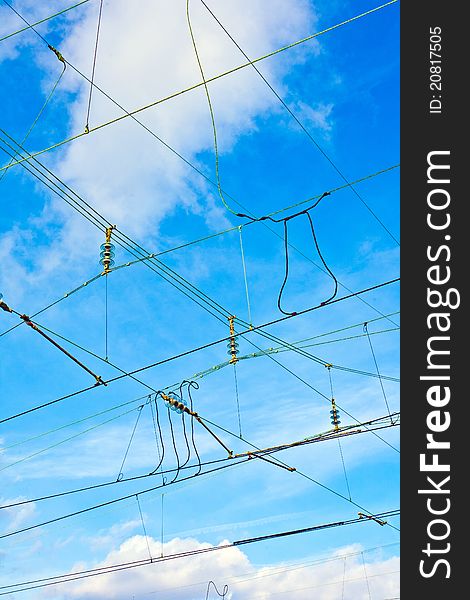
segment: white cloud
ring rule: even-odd
[[[313,593],[316,600],[336,600],[341,594],[344,580],[345,599],[364,600],[369,597],[367,585],[370,589],[372,597],[383,598],[394,596],[398,593],[398,558],[365,553],[365,567],[362,561],[361,547],[349,547],[333,550],[328,559],[312,557],[299,564],[276,564],[256,567],[242,550],[234,547],[164,562],[88,579],[78,583],[68,584],[54,591],[44,592],[48,596],[74,598],[82,600],[123,600],[134,596],[164,597],[160,594],[170,593],[175,600],[190,600],[203,597],[209,580],[214,580],[220,591],[226,583],[229,587],[228,599],[245,600],[289,597],[289,593],[295,590],[298,600],[311,600]],[[80,564],[78,568],[96,568],[148,558],[148,543],[153,557],[160,557],[162,550],[160,543],[153,539],[142,536],[133,536],[109,553],[103,561],[95,565]],[[191,538],[175,538],[162,546],[164,555],[211,548],[210,544]]]
[[[29,521],[36,513],[36,506],[33,502],[28,504],[2,509],[0,512],[0,516],[2,524],[2,530],[9,531],[15,530]],[[0,506],[12,504],[26,499],[24,497],[6,498],[0,497]]]

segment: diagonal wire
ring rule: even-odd
[[[117,479],[119,482],[123,475],[122,469],[123,469],[128,453],[134,437],[136,429],[140,419],[144,405],[141,405],[138,409],[138,414],[128,445],[123,458]]]
[[[372,343],[369,333],[368,328],[368,324],[366,321],[364,324],[364,332],[366,333],[369,344],[373,358],[377,374],[380,384],[385,403],[389,416],[391,413],[383,383],[383,379],[380,373]]]
[[[100,0],[99,12],[97,26],[96,37],[93,58],[92,70],[90,88],[87,108],[86,119],[85,132],[88,133],[89,129],[89,119],[91,107],[93,88],[93,86],[95,71],[97,56],[99,38],[101,22],[103,4],[103,0]]]
[[[287,111],[310,140],[330,164],[341,178],[381,226],[396,243],[399,247],[400,244],[398,240],[365,201],[349,181],[344,174],[333,161],[297,116],[290,108],[271,84],[265,77],[228,31],[212,11],[203,0],[200,1],[222,29],[242,54],[249,62],[253,68]]]
[[[146,542],[148,553],[150,560],[151,563],[153,559],[150,548],[148,536],[146,530],[145,524],[139,498],[139,494],[135,495],[137,503],[141,521],[142,527],[144,534]]]

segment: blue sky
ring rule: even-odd
[[[164,263],[240,319],[249,320],[238,228],[246,222],[225,209],[214,187],[129,117],[41,155],[37,159],[111,222],[150,252],[161,252],[228,229],[225,233],[161,256]],[[353,435],[340,441],[348,478],[346,483],[337,440],[287,450],[276,456],[331,490],[259,459],[164,488],[163,535],[165,553],[357,517],[358,505],[374,513],[399,507],[399,454],[383,441],[399,446],[397,427],[370,434]],[[382,600],[398,596],[398,530],[367,523],[266,542],[127,572],[19,594],[26,598],[202,598],[209,579],[230,585],[231,598],[365,599]],[[261,71],[347,179],[354,182],[399,163],[399,6],[394,4],[257,64]],[[125,478],[150,473],[158,461],[147,387],[128,377],[1,424],[1,505],[117,479],[136,420],[140,416],[122,471]],[[219,140],[221,188],[258,217],[344,185],[344,181],[250,67],[209,84]],[[7,533],[128,494],[138,494],[147,536],[146,542],[136,497],[1,540],[2,585],[142,558],[161,554],[162,490],[140,493],[162,481],[153,477],[0,511],[1,530]],[[20,313],[33,314],[100,273],[99,248],[105,236],[17,164],[1,178],[0,288],[6,302]],[[260,447],[292,442],[329,429],[330,387],[327,368],[295,352],[289,351],[242,360],[236,365],[242,434],[240,439],[233,366],[228,365],[198,379],[199,389],[193,392],[195,411],[235,435],[216,430],[226,444],[236,452],[248,451],[247,441]],[[390,408],[398,411],[399,288],[395,284],[352,298],[270,326],[265,331],[290,343],[310,338],[308,351],[325,362],[349,369],[331,369],[336,404],[361,421],[388,413],[373,358],[362,324],[369,321],[370,337]],[[186,21],[186,2],[104,2],[94,82],[129,111],[201,81]],[[127,372],[228,336],[228,320],[214,318],[141,262],[108,274],[108,354],[110,362]],[[340,283],[338,297],[399,277],[399,171],[397,167],[354,186],[363,200],[388,228],[387,233],[351,189],[342,189],[325,198],[311,213],[322,255]],[[212,0],[208,5],[252,59],[378,6],[370,1],[344,2],[230,1]],[[93,384],[93,378],[24,324],[1,337],[2,419]],[[0,40],[1,129],[21,142],[60,74],[62,65],[32,30]],[[139,114],[138,118],[213,181],[215,177],[213,136],[206,98],[202,87]],[[252,321],[256,326],[280,318],[276,302],[284,274],[283,225],[257,223],[241,228]],[[37,317],[37,323],[105,358],[105,277],[100,277]],[[332,293],[333,280],[323,272],[306,216],[289,221],[289,276],[282,301],[289,313],[318,305]],[[83,131],[90,85],[69,66],[24,146],[33,153]],[[99,2],[91,0],[36,29],[76,67],[90,78]],[[247,62],[198,0],[190,1],[194,32],[207,78]],[[228,361],[225,342],[140,373],[142,381],[158,391]],[[91,128],[123,113],[95,89],[89,114]],[[13,4],[30,23],[71,5],[63,0],[48,3],[47,7],[25,0]],[[59,339],[72,354],[106,380],[120,373],[111,365]],[[204,462],[226,457],[223,449],[195,422],[196,445]],[[276,345],[255,331],[239,339],[241,356]],[[7,6],[0,6],[0,39],[24,25]],[[174,467],[167,416],[159,399],[167,449],[165,468]],[[1,312],[1,333],[19,322],[15,315]],[[174,420],[177,447],[185,449],[181,421]],[[122,247],[116,247],[116,265],[133,259]],[[342,413],[342,425],[355,423]],[[2,165],[11,159],[2,151]]]

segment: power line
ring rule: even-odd
[[[155,253],[151,253],[143,257],[116,266],[109,269],[109,273],[136,265],[152,259],[190,246],[239,229],[240,233],[242,228],[254,223],[256,221],[250,221],[240,225],[229,228],[216,233]],[[76,287],[61,297],[31,315],[31,319],[48,310],[77,292],[84,289],[91,284],[103,276],[103,271]],[[385,169],[357,180],[353,184],[357,183],[384,173],[391,169],[397,168],[397,165]],[[281,212],[320,197],[316,196],[296,204],[292,205],[271,213],[269,217]],[[389,317],[399,313],[392,313],[388,315],[384,315],[362,298],[357,297],[375,311],[382,315],[378,318],[386,318],[396,325]],[[0,338],[20,326],[23,323],[19,323],[0,333]],[[346,185],[330,190],[330,194],[346,188]],[[302,254],[305,258],[311,262],[318,268],[322,270],[317,264],[308,257]],[[340,282],[339,283],[345,290],[352,291]],[[249,311],[249,323],[251,323],[251,311]],[[289,243],[291,247],[299,252],[296,247]],[[377,319],[369,319],[369,323],[373,322]],[[33,172],[29,171],[33,176],[37,177]],[[43,184],[45,181],[40,180]],[[4,148],[0,148],[5,152]],[[247,295],[247,303],[249,299]],[[276,235],[274,231],[270,230]]]
[[[94,49],[93,58],[91,80],[86,116],[85,133],[89,133],[89,118],[90,114],[92,97],[93,89],[93,83],[94,79],[97,56],[99,38],[101,22],[103,5],[103,0],[100,0],[99,11],[97,26],[96,37]]]
[[[83,132],[69,137],[48,147],[31,154],[29,158],[23,158],[14,162],[11,166],[13,166],[68,143],[110,125],[121,121],[129,117],[144,111],[194,90],[208,83],[210,83],[235,72],[290,49],[307,42],[320,36],[385,8],[397,2],[399,0],[391,0],[391,1],[381,5],[343,21],[337,24],[273,51],[250,61],[207,79],[203,82],[198,83],[126,113],[113,119],[90,128],[88,133]],[[18,14],[16,10],[4,0],[3,1]],[[47,42],[42,35],[37,32],[43,40]],[[1,172],[5,167],[0,167]]]
[[[383,222],[365,201],[349,181],[331,158],[321,146],[298,117],[287,104],[271,84],[256,66],[251,61],[249,57],[205,2],[201,0],[202,4],[242,54],[252,65],[256,72],[290,115],[292,117],[309,139],[330,164],[341,178],[362,203],[380,225],[397,244],[400,245],[397,239],[386,226]]]
[[[87,3],[91,0],[83,0],[79,2],[62,10],[40,20],[26,26],[18,30],[4,36],[0,38],[0,42],[1,42],[23,32],[29,29],[34,29],[38,25],[60,16],[73,9]],[[14,10],[12,6],[8,4],[5,0],[2,1],[9,6],[13,10]],[[16,14],[24,21],[24,19],[17,12]]]
[[[92,569],[85,570],[39,579],[27,581],[0,587],[1,591],[0,595],[5,595],[67,582],[90,577],[111,573],[141,566],[174,560],[180,558],[186,558],[196,555],[204,554],[225,549],[247,545],[261,541],[266,541],[323,530],[355,524],[362,524],[372,521],[369,519],[356,518],[310,526],[301,529],[291,530],[250,538],[246,538],[224,544],[172,554],[162,557],[138,560]],[[390,518],[398,515],[400,511],[396,509],[372,515],[377,519]]]
[[[259,455],[269,455],[289,449],[360,434],[371,432],[367,427],[374,427],[376,430],[399,426],[399,413],[394,413],[394,419],[392,425],[387,416],[376,418],[357,425],[349,425],[340,427],[338,431],[331,430],[293,442],[261,449],[244,439],[242,441],[256,450],[245,452],[229,457],[202,462],[200,466],[209,466],[221,463],[236,462],[243,458],[255,457]],[[134,476],[100,483],[24,500],[20,500],[6,504],[0,506],[0,510],[43,501],[97,489],[140,480],[151,477],[175,473],[175,468],[158,471],[155,470],[147,474]],[[182,469],[191,469],[198,465],[185,465]],[[232,435],[237,436],[231,432],[224,430]]]
[[[33,30],[64,63],[66,63],[101,93],[129,116],[167,148],[192,168],[213,185],[218,186],[199,169],[158,136],[144,124],[140,121],[117,102],[108,94],[93,82],[85,75],[73,65],[64,59],[60,53],[52,46],[47,41],[40,33],[33,28]],[[289,242],[289,246],[296,250],[296,251],[322,271],[323,269],[316,264],[311,258],[306,256],[293,245]],[[20,14],[16,9],[3,0],[28,26],[30,25]],[[277,237],[281,237],[277,233],[265,224],[263,225]],[[359,297],[360,300],[381,314],[365,300]],[[363,16],[388,5],[383,6],[372,10],[359,16]],[[247,210],[244,206],[232,198],[235,202],[245,210]],[[347,291],[351,291],[348,287],[341,284]],[[360,17],[355,17],[349,21],[354,20]],[[314,37],[321,34],[313,34]],[[230,197],[225,191],[224,194]],[[329,29],[334,29],[335,27]]]
[[[305,309],[294,314],[281,317],[238,333],[236,335],[244,335],[256,330],[262,329],[272,325],[280,323],[292,318],[303,315],[338,302],[349,299],[358,295],[384,287],[398,282],[400,278],[390,280],[333,300],[328,304],[321,304]],[[106,385],[122,379],[155,367],[189,355],[199,351],[230,340],[230,335],[202,345],[197,347],[136,369],[125,374],[120,375],[105,381]],[[93,385],[76,391],[51,401],[42,404],[7,417],[0,420],[0,424],[41,409],[64,400],[75,396],[95,388],[97,386]]]

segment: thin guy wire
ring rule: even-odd
[[[364,325],[364,330],[367,335],[367,337],[373,358],[376,370],[379,380],[382,392],[388,413],[390,414],[390,409],[387,398],[383,383],[382,377],[380,373],[378,365],[373,347],[369,333],[368,328],[367,321]]]
[[[135,495],[137,503],[141,521],[143,531],[146,542],[149,557],[152,563],[152,556],[149,543],[148,536],[146,530],[145,524],[142,512],[139,498],[139,494]]]
[[[0,42],[1,42],[23,32],[29,30],[27,29],[32,29],[37,33],[34,29],[37,25],[41,24],[48,21],[69,11],[79,6],[89,2],[91,0],[83,0],[58,12],[48,16],[32,24],[28,24],[27,26],[4,36],[0,38]],[[20,18],[22,17],[17,13]]]
[[[105,277],[105,360],[108,361],[108,275],[106,272]]]
[[[118,482],[123,474],[122,468],[123,469],[128,453],[134,437],[136,429],[140,419],[144,405],[143,405],[138,408],[138,415],[128,444],[119,471],[117,479]]]
[[[371,592],[370,590],[368,577],[365,563],[364,554],[365,553],[361,552],[362,561],[363,565],[366,583],[368,592],[369,600],[371,600]]]
[[[189,7],[190,0],[186,0],[186,13],[187,21],[194,51],[197,61],[199,69],[203,82],[206,97],[210,114],[213,136],[213,141],[215,160],[215,171],[218,193],[221,200],[226,209],[233,214],[237,215],[236,211],[231,208],[225,198],[221,187],[219,167],[219,153],[218,146],[217,131],[214,112],[209,91],[201,61],[199,55],[191,23]]]
[[[346,468],[340,439],[338,437],[338,446],[341,459],[342,466],[346,484],[349,498],[351,501],[351,494],[349,482]],[[331,393],[331,397],[333,401],[334,398],[333,386],[332,382],[331,369],[332,368],[328,367],[328,371]]]
[[[66,69],[66,66],[64,62],[63,68],[58,78],[51,89],[45,101],[42,106],[21,142],[21,144],[24,144],[33,130],[50,101],[64,74]],[[0,182],[8,171],[9,166],[16,159],[17,153],[11,159],[9,164],[5,170],[0,174]]]
[[[245,259],[243,242],[242,235],[242,227],[238,226],[241,255],[243,271],[246,296],[247,305],[248,321],[250,325],[253,323],[251,314],[251,310],[249,292],[247,276],[247,272]]]
[[[235,389],[236,399],[237,411],[238,419],[239,433],[239,437],[242,438],[242,431],[241,420],[240,409],[239,398],[238,383],[236,367],[236,366],[235,362],[233,365],[234,379]]]
[[[91,107],[93,88],[93,84],[95,72],[96,63],[98,46],[102,13],[103,4],[103,0],[100,0],[99,12],[97,26],[95,45],[94,49],[92,69],[90,89],[89,93],[87,109],[86,118],[85,132],[88,133],[89,129],[89,120]]]
[[[345,583],[346,567],[346,556],[344,556],[343,559],[343,572],[342,587],[342,591],[341,600],[344,600]]]

